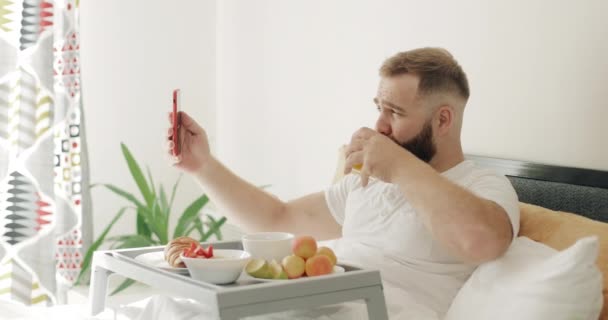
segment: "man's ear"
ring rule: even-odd
[[[435,129],[438,135],[446,135],[450,130],[454,123],[454,117],[455,115],[453,106],[447,105],[442,105],[437,109],[435,117],[435,122],[437,126]]]

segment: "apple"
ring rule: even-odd
[[[280,264],[275,260],[273,259],[269,264],[272,276],[272,279],[279,279],[283,280],[284,279],[288,279],[287,273],[286,273],[281,264]]]
[[[273,277],[271,269],[268,263],[263,259],[251,259],[245,267],[245,271],[250,275],[255,278],[272,279]]]

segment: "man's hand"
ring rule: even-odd
[[[400,169],[404,166],[406,161],[411,158],[411,154],[388,137],[369,128],[363,127],[354,133],[348,146],[345,152],[346,159],[345,164],[345,174],[349,173],[353,167],[362,165],[360,171],[363,187],[367,185],[370,176],[389,183],[394,183]]]
[[[175,166],[187,172],[192,173],[196,172],[208,162],[211,157],[207,135],[205,131],[197,122],[184,112],[180,111],[178,115],[181,119],[181,124],[178,135],[180,146],[180,152],[177,156],[172,153],[174,142],[172,138],[173,133],[172,120],[172,113],[169,113],[169,119],[170,125],[167,137],[168,141],[166,147],[168,153],[173,160]]]

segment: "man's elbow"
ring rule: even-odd
[[[469,230],[463,238],[463,245],[462,247],[465,258],[469,263],[478,264],[494,260],[502,256],[508,249],[514,237],[511,223],[505,210],[492,201],[487,201],[488,206],[484,206],[482,212],[486,215],[493,213],[491,221],[485,224],[477,225]]]
[[[491,234],[477,235],[465,240],[466,242],[463,248],[463,254],[466,261],[468,263],[477,265],[500,258],[507,250],[510,245],[512,240],[512,236]]]

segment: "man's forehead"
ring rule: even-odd
[[[416,99],[419,80],[417,76],[410,74],[403,74],[398,76],[386,77],[381,77],[378,89],[378,98],[384,100],[388,100],[394,103],[400,103],[410,104]]]

